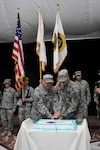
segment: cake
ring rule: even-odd
[[[33,129],[36,130],[76,130],[77,128],[76,120],[63,120],[55,119],[57,120],[51,119],[41,119],[37,121],[34,123],[34,125]]]

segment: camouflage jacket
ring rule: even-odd
[[[25,86],[24,89],[24,95],[23,95],[26,100],[23,104],[22,99],[22,89],[19,90],[19,92],[18,90],[16,94],[17,98],[17,105],[20,106],[24,107],[25,106],[31,106],[34,99],[34,88],[33,88],[30,86]]]
[[[3,108],[7,108],[7,109],[11,108],[13,108],[11,109],[16,108],[17,103],[16,94],[16,90],[14,88],[10,87],[11,88],[4,88],[3,93],[1,98],[0,107]]]

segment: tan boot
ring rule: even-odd
[[[7,136],[11,136],[12,134],[11,130],[10,132],[9,130]]]
[[[9,131],[5,131],[0,135],[2,136],[6,136],[8,132]]]

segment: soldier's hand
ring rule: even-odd
[[[22,98],[22,102],[25,102],[27,100],[24,98]]]
[[[60,118],[60,111],[57,111],[52,117],[52,119],[55,119]]]
[[[96,104],[99,105],[99,100],[96,100]]]
[[[100,88],[96,88],[96,92],[100,94]]]
[[[87,106],[89,106],[90,102],[87,102]]]
[[[13,108],[13,112],[17,111],[16,110],[16,108]]]
[[[61,82],[59,81],[57,81],[56,86],[59,87],[61,86]]]

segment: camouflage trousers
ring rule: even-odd
[[[96,105],[97,115],[99,118],[100,116],[100,105]]]
[[[31,106],[25,106],[23,107],[19,106],[18,108],[18,112],[19,124],[21,125],[24,120],[30,117]]]
[[[14,124],[13,121],[14,114],[12,110],[12,109],[1,108],[1,118],[2,126],[5,131],[13,131]]]
[[[89,117],[88,116],[88,108],[87,104],[84,104],[84,105],[83,109],[82,107],[84,119],[85,118]]]

